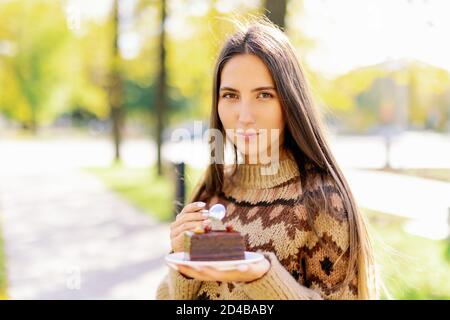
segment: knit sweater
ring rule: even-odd
[[[348,217],[343,201],[329,175],[324,175],[309,165],[305,165],[306,176],[299,174],[297,163],[290,157],[279,162],[278,170],[272,174],[265,174],[261,171],[267,168],[260,165],[239,164],[236,174],[231,175],[230,170],[226,168],[223,190],[210,199],[200,199],[207,203],[207,208],[217,203],[223,204],[228,210],[223,222],[231,225],[244,236],[247,251],[261,252],[270,262],[270,269],[263,277],[250,282],[234,282],[202,281],[186,277],[172,268],[159,285],[156,293],[157,299],[170,299],[179,300],[202,299],[245,300],[249,299],[266,300],[357,299],[357,269],[353,273],[349,285],[335,287],[343,282],[346,274],[349,258],[349,230]],[[320,186],[325,192],[325,199],[330,204],[327,210],[319,208],[312,211],[312,219],[317,235],[308,224],[307,211],[305,203],[306,195],[310,195],[319,202]],[[300,176],[305,180],[302,184]]]

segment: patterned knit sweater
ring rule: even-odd
[[[262,252],[272,265],[263,277],[248,283],[232,282],[202,281],[186,277],[172,268],[159,285],[156,295],[158,299],[188,300],[192,299],[243,300],[249,299],[264,300],[290,299],[297,300],[322,299],[357,299],[357,270],[353,273],[349,285],[334,287],[343,283],[347,270],[349,255],[349,230],[347,213],[344,208],[342,199],[329,176],[321,174],[311,166],[306,165],[306,175],[303,187],[296,162],[290,158],[281,161],[277,173],[268,175],[262,173],[260,165],[240,164],[235,175],[225,172],[224,186],[222,192],[210,199],[200,199],[207,203],[207,208],[216,203],[222,203],[227,209],[227,214],[223,221],[230,224],[245,237],[246,251]],[[320,241],[309,225],[305,203],[306,193],[318,198],[320,185],[325,191],[326,201],[331,204],[328,210],[319,209],[312,213],[312,220],[316,230],[322,241]]]

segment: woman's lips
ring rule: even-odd
[[[246,140],[249,140],[256,137],[259,134],[255,131],[249,132],[245,132],[239,131],[235,134],[240,138],[242,138]]]

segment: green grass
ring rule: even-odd
[[[450,244],[446,241],[434,241],[409,234],[403,230],[405,219],[369,210],[362,210],[367,216],[374,239],[375,254],[380,266],[382,278],[393,299],[450,299]],[[110,189],[114,190],[128,201],[161,221],[169,221],[173,218],[174,176],[170,174],[162,178],[157,176],[154,168],[133,169],[120,166],[115,166],[108,168],[91,168],[87,170],[99,177]],[[201,171],[186,168],[187,195],[191,194],[193,186],[199,179]],[[169,173],[173,173],[173,170],[165,170]]]
[[[175,204],[174,205],[175,191],[175,172],[174,168],[164,168],[165,175],[158,178],[156,167],[146,168],[128,168],[121,165],[116,165],[108,168],[85,168],[88,172],[92,173],[98,177],[112,190],[116,192],[129,202],[152,216],[160,221],[167,222],[173,219]],[[189,201],[190,196],[195,185],[198,182],[202,172],[186,166],[185,176],[186,182],[186,202]]]
[[[384,271],[385,283],[395,299],[450,299],[450,240],[435,241],[407,234],[402,227],[406,220],[399,218],[394,218],[390,215],[367,211],[375,234],[379,240],[376,244],[376,251]],[[383,171],[443,181],[450,182],[450,169],[418,169],[388,169]]]
[[[447,240],[436,241],[409,234],[402,229],[406,219],[396,217],[381,213],[363,209],[368,218],[374,239],[375,254],[380,266],[382,278],[388,290],[394,299],[450,299],[450,244]]]
[[[438,169],[432,169],[424,168],[426,169],[419,168],[415,168],[417,169],[383,169],[382,171],[400,174],[419,177],[436,180],[447,182],[450,182],[450,169],[444,169],[446,168]]]
[[[1,219],[0,220],[0,300],[4,300],[8,299],[7,292],[7,280],[6,271],[5,258],[3,241]]]

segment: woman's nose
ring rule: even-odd
[[[251,107],[248,103],[242,102],[239,108],[238,121],[243,124],[250,124],[256,122],[252,113]]]

